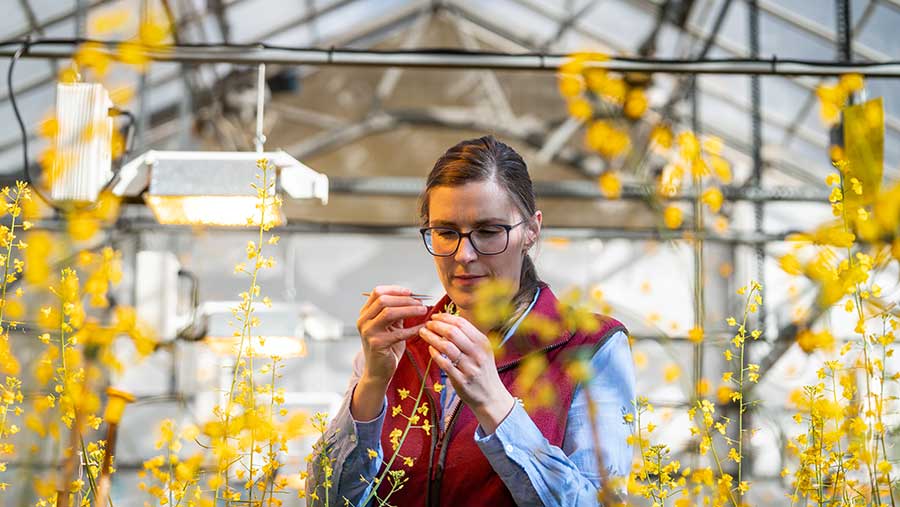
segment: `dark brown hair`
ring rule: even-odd
[[[492,136],[485,136],[480,138],[465,140],[450,148],[437,160],[427,179],[425,189],[420,199],[420,216],[426,226],[429,218],[429,195],[433,188],[442,186],[457,187],[471,182],[494,181],[505,191],[524,219],[529,219],[535,214],[536,208],[535,197],[532,183],[526,164],[520,155],[508,145],[497,140]],[[531,302],[535,292],[541,281],[538,277],[534,264],[527,252],[523,260],[518,290],[513,299],[513,305],[518,310],[524,310]]]

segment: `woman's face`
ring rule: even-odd
[[[481,255],[474,249],[469,238],[462,239],[455,254],[445,257],[434,256],[438,275],[447,293],[456,305],[463,311],[471,310],[475,291],[480,284],[492,279],[505,279],[518,288],[522,263],[527,250],[537,239],[541,221],[541,214],[538,210],[532,219],[510,230],[508,247],[502,253],[494,255]],[[524,219],[514,205],[507,193],[493,181],[480,181],[454,187],[440,186],[432,189],[429,198],[429,227],[448,227],[464,233],[485,225],[514,225]]]

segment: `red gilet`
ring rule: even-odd
[[[406,428],[406,419],[400,415],[392,418],[391,407],[402,405],[404,414],[409,415],[425,375],[425,389],[422,401],[428,404],[428,417],[432,426],[429,437],[422,429],[411,429],[399,451],[402,456],[415,459],[412,467],[406,467],[398,457],[391,469],[405,469],[408,482],[388,499],[389,504],[402,507],[411,506],[515,506],[512,496],[474,441],[474,433],[478,423],[472,411],[462,403],[458,405],[443,434],[438,429],[438,422],[443,416],[438,396],[431,387],[440,380],[440,369],[433,363],[428,372],[424,371],[430,357],[427,343],[417,336],[407,341],[405,354],[401,359],[387,391],[387,412],[381,438],[386,461],[393,455],[389,434],[394,428]],[[555,406],[538,410],[525,407],[528,414],[550,444],[560,447],[564,438],[568,413],[576,385],[566,376],[564,356],[587,349],[590,358],[611,335],[626,328],[613,318],[598,315],[599,329],[592,333],[565,333],[549,344],[535,335],[515,334],[504,346],[504,352],[497,366],[501,381],[514,397],[529,399],[530,393],[522,391],[515,383],[521,361],[530,354],[546,354],[549,366],[541,376],[556,385]],[[538,299],[531,311],[537,315],[559,321],[558,301],[549,288],[542,283]],[[450,299],[445,296],[421,319],[405,322],[407,327],[428,319],[432,313],[444,308]],[[386,481],[379,486],[378,496],[384,499],[390,487]],[[402,388],[409,391],[409,397],[402,401],[397,391]]]

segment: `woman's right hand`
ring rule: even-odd
[[[360,311],[360,316],[357,322],[357,328],[361,337],[365,363],[362,379],[377,385],[382,385],[386,388],[394,373],[405,350],[405,341],[409,338],[416,336],[422,325],[403,328],[403,319],[422,316],[429,310],[421,301],[411,297],[412,290],[398,286],[377,286],[372,291],[370,296]]]

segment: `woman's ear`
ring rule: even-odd
[[[532,247],[539,239],[542,220],[542,214],[540,210],[537,210],[532,218],[527,225],[526,230],[526,237],[524,245],[526,251]]]

